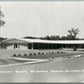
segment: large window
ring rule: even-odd
[[[30,42],[28,45],[29,50],[30,49],[32,49],[32,44]]]

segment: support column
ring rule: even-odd
[[[33,42],[32,44],[32,50],[34,47]]]
[[[29,49],[29,44],[27,44],[27,49]]]
[[[20,49],[20,43],[18,43],[18,49]]]
[[[15,49],[15,45],[14,44],[16,43],[13,43],[13,49]]]

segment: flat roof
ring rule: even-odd
[[[1,43],[41,43],[54,44],[84,44],[84,40],[48,40],[34,39],[24,39],[18,38],[20,39],[16,38],[10,38],[12,39],[7,39],[2,41]]]

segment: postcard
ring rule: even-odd
[[[84,81],[84,1],[0,1],[0,83],[67,83],[76,82],[83,83]]]

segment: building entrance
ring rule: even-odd
[[[14,43],[16,44],[14,44],[14,49],[19,49],[20,48],[19,44]]]

